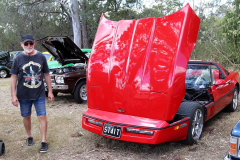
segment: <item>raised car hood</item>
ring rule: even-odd
[[[192,51],[196,44],[200,21],[199,17],[195,13],[188,4],[177,12],[168,16],[157,18],[149,18],[134,20],[122,20],[117,22],[108,20],[102,15],[94,42],[90,58],[88,62],[87,84],[88,100],[88,107],[105,111],[136,116],[166,120],[172,120],[178,109],[185,95],[185,78],[188,61]]]
[[[63,37],[53,36],[49,36],[42,39],[38,40],[39,43],[50,52],[60,64],[64,65],[70,63],[87,63],[88,59],[88,58],[74,42],[69,38],[65,36]]]

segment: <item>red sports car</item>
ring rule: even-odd
[[[233,71],[228,71],[219,64],[214,62],[194,61],[189,61],[190,55],[196,43],[200,21],[199,17],[195,13],[188,4],[184,8],[173,14],[159,18],[148,18],[136,20],[122,20],[117,22],[108,20],[102,15],[88,64],[87,80],[88,108],[84,113],[82,119],[82,124],[83,128],[95,133],[109,138],[139,143],[156,144],[171,141],[181,141],[187,144],[192,144],[199,139],[202,133],[204,122],[211,118],[225,107],[230,111],[235,111],[237,107],[238,99],[240,77],[238,73]]]

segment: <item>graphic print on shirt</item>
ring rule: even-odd
[[[41,65],[38,63],[36,63],[32,61],[30,61],[30,62],[26,64],[22,67],[24,75],[23,76],[25,79],[25,81],[23,85],[29,88],[38,88],[42,83],[41,79],[40,81],[41,73]]]

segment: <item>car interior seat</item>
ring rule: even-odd
[[[211,80],[210,73],[210,71],[208,70],[203,70],[201,76],[205,81],[206,84],[209,85]]]

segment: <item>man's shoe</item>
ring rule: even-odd
[[[48,148],[48,144],[46,142],[42,142],[41,145],[40,152],[42,153],[47,152]]]
[[[33,144],[33,137],[28,137],[26,140],[26,145],[28,146],[32,146]]]

